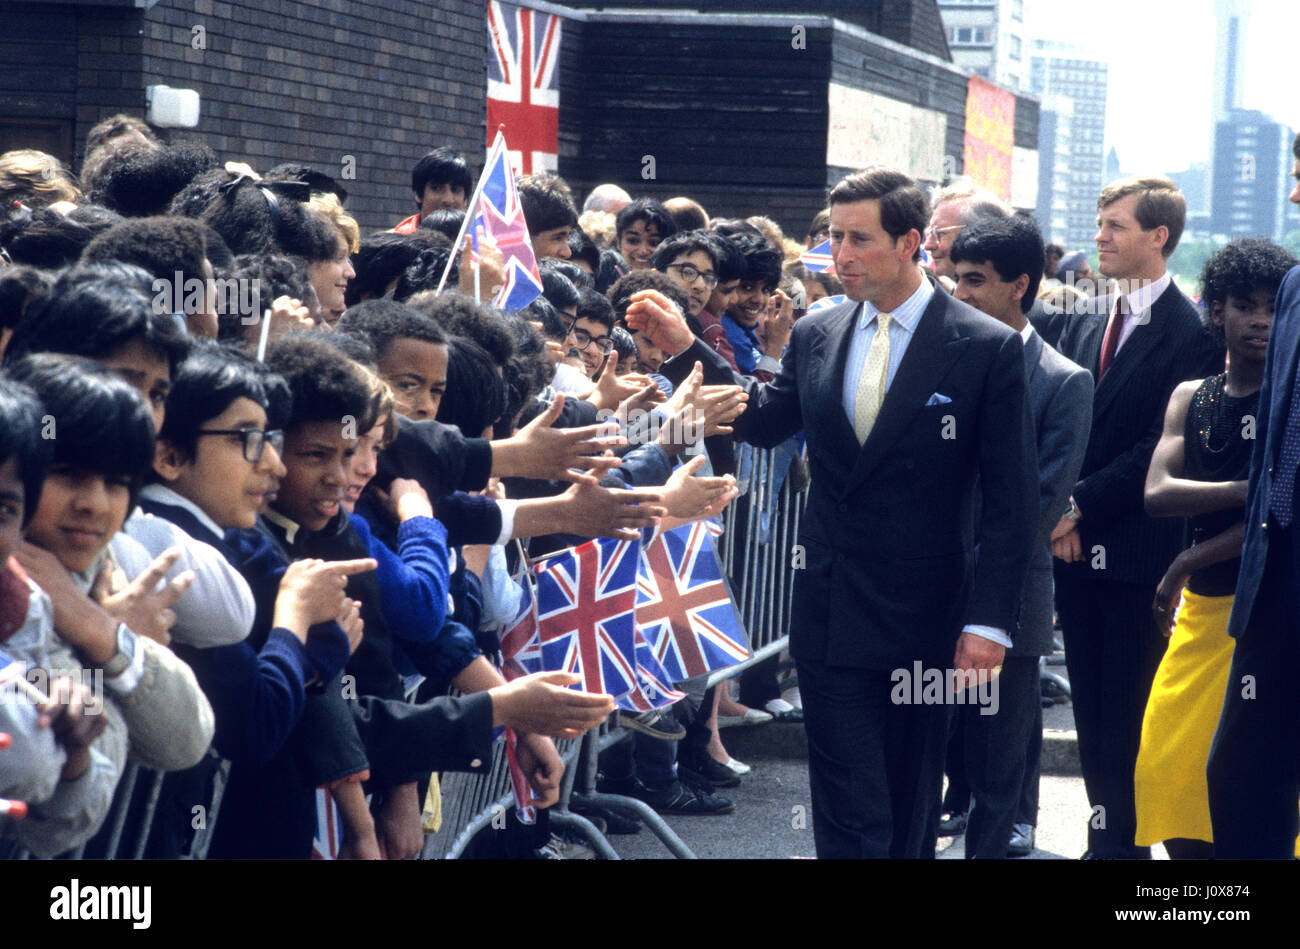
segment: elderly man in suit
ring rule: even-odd
[[[796,573],[790,650],[798,665],[808,738],[815,840],[819,857],[932,858],[949,704],[966,698],[962,691],[924,690],[912,678],[965,672],[988,681],[1010,644],[1038,512],[1036,462],[1020,335],[932,287],[917,266],[929,209],[923,192],[901,172],[875,166],[840,181],[830,193],[832,253],[849,302],[797,321],[777,378],[765,385],[736,375],[711,349],[693,337],[683,317],[647,290],[628,310],[627,322],[674,356],[662,368],[669,379],[682,380],[697,361],[706,365],[706,381],[740,383],[750,392],[749,407],[735,423],[736,435],[759,446],[775,446],[801,429],[806,435],[813,482],[798,541],[804,566]]]
[[[1082,769],[1091,807],[1088,858],[1149,858],[1149,848],[1135,848],[1134,771],[1145,704],[1167,641],[1150,617],[1156,586],[1182,546],[1183,522],[1146,516],[1143,504],[1145,479],[1171,392],[1181,382],[1222,372],[1225,349],[1205,331],[1196,309],[1172,281],[1165,265],[1183,231],[1186,203],[1173,182],[1159,178],[1133,178],[1111,183],[1100,194],[1097,239],[1101,274],[1117,283],[1115,292],[1095,299],[1091,311],[1072,316],[1060,338],[1060,352],[1093,373],[1096,383],[1091,434],[1080,475],[1066,513],[1053,532],[1057,607],[1065,643]]]
[[[1300,695],[1293,678],[1300,658],[1300,532],[1295,525],[1300,444],[1300,373],[1300,266],[1289,273],[1279,288],[1259,402],[1259,415],[1249,476],[1242,561],[1228,631],[1236,640],[1225,703],[1207,766],[1210,811],[1216,857],[1292,859],[1300,823],[1295,802],[1300,795]],[[1289,200],[1300,205],[1300,139],[1298,135],[1292,145],[1296,185]]]
[[[1053,650],[1053,591],[1050,534],[1065,510],[1081,466],[1089,435],[1093,386],[1091,375],[1046,344],[1027,320],[1043,272],[1045,248],[1036,223],[1024,215],[971,223],[949,250],[957,284],[954,296],[1009,326],[1024,339],[1025,370],[1037,444],[1038,474],[1038,516],[1030,567],[1021,601],[1017,636],[1004,661],[995,712],[971,704],[957,709],[961,728],[955,731],[972,799],[965,840],[965,857],[996,858],[1027,855],[1033,849],[1042,725],[1038,657]]]

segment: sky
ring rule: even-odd
[[[1166,173],[1184,170],[1193,162],[1209,160],[1216,24],[1213,0],[1091,0],[1076,6],[1058,0],[1024,0],[1027,35],[1078,44],[1110,63],[1105,148],[1115,147],[1124,173]],[[1294,0],[1250,0],[1246,34],[1242,107],[1261,111],[1300,131],[1300,96],[1296,95],[1297,67],[1300,63],[1300,4]],[[1076,28],[1066,27],[1066,21],[1081,24]]]

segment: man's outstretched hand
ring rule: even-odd
[[[625,319],[628,329],[642,332],[659,348],[670,356],[678,355],[690,347],[695,338],[684,316],[671,301],[658,291],[648,289],[637,292],[631,296]]]

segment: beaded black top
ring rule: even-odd
[[[1244,480],[1248,476],[1258,404],[1258,392],[1242,397],[1229,396],[1225,390],[1227,374],[1223,373],[1206,379],[1196,390],[1188,410],[1184,434],[1184,477],[1190,480],[1214,482]],[[1192,575],[1187,588],[1200,595],[1221,596],[1234,594],[1240,558],[1212,565]],[[1245,506],[1237,509],[1217,511],[1189,518],[1192,544],[1201,543],[1244,520]]]

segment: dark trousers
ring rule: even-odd
[[[1297,612],[1297,567],[1300,563],[1294,545],[1300,538],[1295,529],[1271,531],[1268,558],[1249,627],[1236,643],[1229,674],[1224,707],[1206,765],[1215,858],[1292,859],[1300,821],[1300,692],[1294,680],[1300,653],[1300,616]]]
[[[840,668],[800,660],[798,669],[808,740],[815,843],[819,859],[934,858],[937,820],[933,805],[940,791],[949,705],[896,704],[891,701],[891,672]]]
[[[1037,827],[1041,756],[1043,734],[1041,688],[1036,674],[1034,690],[1034,721],[1030,728],[1020,800],[1014,822]]]
[[[1155,587],[1093,578],[1086,565],[1058,565],[1055,573],[1057,609],[1064,641],[1077,732],[1080,761],[1092,813],[1089,820],[1089,849],[1100,858],[1131,858],[1149,856],[1149,848],[1134,848],[1136,825],[1134,775],[1143,715],[1154,675],[1167,645],[1152,618]]]
[[[975,704],[957,705],[954,717],[960,718],[964,768],[973,801],[965,836],[965,858],[1005,859],[1012,828],[1022,801],[1030,740],[1036,724],[1041,738],[1041,705],[1039,694],[1037,656],[1012,656],[1006,658],[996,683],[997,711],[986,715],[989,708]]]

